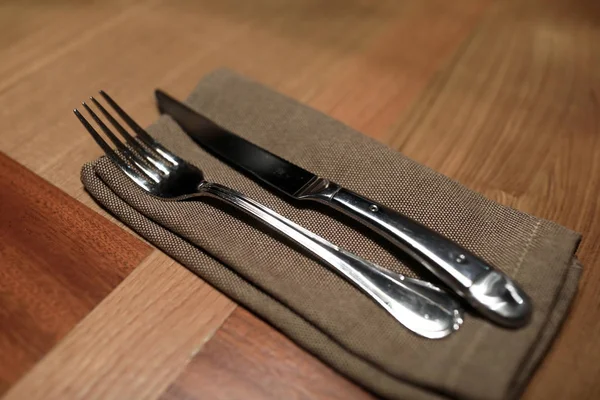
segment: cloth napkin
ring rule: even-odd
[[[498,204],[321,113],[228,70],[218,70],[203,78],[188,98],[187,104],[226,128],[292,162],[407,215],[450,238],[512,276],[533,299],[534,311],[530,325],[520,330],[506,330],[470,314],[458,332],[443,340],[427,340],[409,332],[366,296],[335,273],[248,218],[214,200],[168,203],[147,195],[104,157],[83,167],[81,177],[86,190],[101,205],[127,225],[223,293],[256,314],[336,370],[382,398],[394,399],[437,399],[441,398],[498,399],[517,397],[551,343],[576,292],[582,267],[573,256],[580,238],[577,234],[556,224]],[[200,149],[168,116],[161,116],[147,131],[176,154],[202,168],[207,179],[236,189],[337,245],[393,271],[419,277],[424,271],[378,237],[323,207],[280,197]]]

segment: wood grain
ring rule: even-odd
[[[373,136],[380,136],[444,65],[484,12],[492,0],[460,0],[458,7],[442,0],[365,2],[360,0],[323,2],[316,0],[289,2],[262,0],[252,2],[220,1],[165,1],[155,0],[84,2],[15,1],[0,2],[0,20],[3,24],[3,36],[0,40],[0,57],[7,62],[0,66],[0,103],[2,131],[0,149],[81,202],[121,225],[97,207],[81,187],[79,172],[82,164],[99,156],[101,152],[71,114],[70,110],[99,89],[104,89],[128,104],[128,110],[143,124],[149,124],[157,115],[151,94],[157,85],[178,96],[186,96],[202,75],[217,67],[226,66],[246,74],[334,116]],[[44,394],[43,385],[58,385],[60,368],[53,376],[53,353],[21,383],[15,393]],[[231,311],[209,302],[201,309],[188,304],[188,312],[208,324],[198,342],[208,341],[219,324]],[[181,284],[168,274],[152,277],[135,274],[121,285],[139,285],[140,297],[153,295],[144,291],[153,286],[135,279],[156,279],[158,285],[173,287],[176,296],[194,296],[193,287]],[[86,379],[104,389],[103,376],[94,376],[88,369],[71,367],[63,369],[64,379],[80,389]],[[127,329],[132,333],[119,336],[124,344],[136,339],[135,324],[126,321],[124,327],[116,327],[112,321],[104,321],[113,329]],[[171,344],[177,348],[159,347],[161,351],[195,352],[194,343],[184,341]],[[142,380],[164,379],[159,369],[144,369]],[[125,345],[114,350],[111,360],[126,360],[129,349]],[[97,310],[111,316],[111,307],[127,307],[115,301],[102,303]],[[203,293],[209,297],[219,295],[206,286]],[[148,313],[160,324],[162,313]],[[26,384],[32,384],[35,390],[23,391]],[[178,358],[182,369],[188,359]]]
[[[162,253],[154,253],[146,259],[96,308],[79,324],[28,374],[9,390],[3,400],[42,399],[156,399],[182,371],[193,355],[203,346],[206,337],[210,337],[235,307],[233,303]]]
[[[599,5],[594,0],[422,1],[295,1],[259,0],[254,2],[153,0],[86,2],[15,1],[0,2],[0,22],[4,28],[0,43],[0,125],[0,149],[83,203],[103,214],[84,192],[79,181],[80,165],[101,153],[83,132],[69,110],[101,87],[128,104],[128,110],[145,125],[157,117],[151,94],[157,85],[183,98],[203,74],[219,66],[232,68],[312,106],[396,148],[423,163],[500,202],[554,220],[585,234],[579,254],[586,267],[579,295],[568,322],[526,393],[529,398],[599,398],[598,373],[600,318],[594,317],[600,298],[600,273],[593,268],[599,256],[598,196],[600,192],[598,94],[600,90]],[[45,389],[56,396],[67,393],[83,398],[158,398],[232,310],[219,301],[205,301],[201,310],[190,302],[181,303],[180,316],[195,314],[198,324],[180,328],[183,340],[170,342],[163,321],[172,298],[219,299],[220,295],[190,275],[150,274],[168,263],[155,253],[116,289],[123,297],[109,297],[81,325],[11,391],[11,398],[44,398]],[[178,392],[195,399],[203,396],[191,381],[196,367],[226,355],[250,366],[265,360],[259,348],[242,341],[237,351],[226,329],[194,362],[167,394]],[[289,376],[289,386],[280,390],[301,395],[305,380],[324,366],[297,355],[304,374]],[[173,288],[168,296],[134,312],[130,318],[112,319],[136,298],[149,299],[162,286]],[[161,361],[173,353],[169,373],[130,360],[130,346],[142,360],[150,348]],[[243,388],[258,391],[281,372],[274,361],[258,383],[238,379]],[[103,357],[101,342],[88,335],[119,331],[107,357]],[[154,348],[138,334],[151,332],[154,324],[160,327],[156,337],[162,345]],[[275,359],[284,360],[291,351],[284,342],[273,341]],[[256,326],[252,319],[237,313],[230,326]],[[74,349],[89,351],[99,357],[96,364],[75,355]],[[206,381],[203,389],[218,396],[217,386]],[[202,286],[201,297],[197,297],[192,281]],[[272,335],[261,327],[259,337]],[[143,314],[143,327],[134,322]]]
[[[37,362],[95,306],[111,292],[151,250],[150,246],[120,229],[0,152],[0,304],[0,395],[4,392]]]
[[[559,222],[584,234],[579,254],[586,268],[578,297],[566,326],[526,392],[525,398],[545,399],[600,398],[600,386],[595,378],[600,374],[600,365],[596,361],[600,351],[600,345],[590,338],[600,335],[600,323],[590,318],[590,313],[600,301],[600,274],[592,268],[599,261],[600,205],[596,200],[600,190],[600,148],[597,93],[600,88],[600,32],[596,29],[600,16],[599,7],[592,1],[565,2],[555,1],[515,1],[496,4],[442,72],[438,73],[404,115],[395,122],[387,121],[387,132],[370,132],[376,137],[415,159],[448,175],[500,202]],[[243,361],[224,344],[219,332],[213,339],[219,344],[208,343],[205,354],[201,352],[170,391],[188,399],[202,398],[203,394],[243,393],[249,387],[234,366],[222,372],[227,383],[225,390],[218,377],[205,381],[200,376],[210,369],[223,370],[222,365],[250,365],[264,359],[259,350],[245,352]],[[369,126],[356,123],[355,102],[349,99],[327,112],[366,131]],[[347,82],[334,90],[345,93],[362,84]],[[263,371],[262,382],[269,382],[277,376],[276,372]],[[235,325],[254,324],[249,315],[235,316],[248,320]],[[235,374],[239,377],[237,386],[230,377]],[[203,381],[202,390],[192,380]],[[347,107],[347,113],[338,111]]]
[[[600,107],[598,100],[600,89],[600,5],[593,0],[559,1],[532,1],[504,2],[493,8],[450,66],[433,82],[389,136],[389,142],[399,150],[497,201],[557,222],[584,234],[577,254],[584,266],[580,291],[564,329],[526,392],[526,398],[581,399],[600,398],[600,384],[597,379],[600,374],[600,342],[590,339],[600,335],[599,309],[600,299],[600,270],[595,268],[600,260],[600,204],[597,200],[600,193]]]
[[[198,353],[184,371],[162,396],[161,400],[208,398],[215,400],[236,399],[325,399],[336,400],[357,399],[373,399],[373,397],[340,376],[316,359],[305,352],[287,338],[242,308],[237,308],[210,341]]]

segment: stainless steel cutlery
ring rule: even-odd
[[[372,200],[346,189],[330,180],[316,175],[269,152],[230,132],[161,91],[157,89],[156,96],[160,111],[172,117],[195,142],[230,165],[269,185],[288,196],[300,200],[316,201],[343,212],[387,239],[416,260],[439,278],[443,283],[460,296],[482,315],[498,324],[509,327],[519,327],[528,323],[532,310],[531,301],[522,289],[509,277],[463,247],[404,215]]]
[[[199,168],[178,157],[155,140],[128,115],[104,92],[99,93],[133,131],[133,136],[95,98],[90,99],[123,139],[120,139],[86,103],[84,107],[114,146],[110,146],[78,110],[73,110],[76,116],[113,163],[136,184],[151,195],[166,201],[176,201],[205,196],[221,199],[292,241],[358,287],[404,326],[419,335],[435,339],[447,336],[458,329],[463,321],[462,309],[456,299],[430,283],[393,273],[342,249],[238,192],[219,184],[207,181]],[[391,232],[401,231],[403,240],[428,257],[437,260],[443,252],[457,251],[452,266],[448,266],[448,275],[463,283],[477,299],[488,296],[490,304],[504,306],[498,300],[498,296],[504,296],[508,302],[518,296],[526,299],[517,288],[507,297],[505,290],[512,283],[501,274],[492,270],[469,253],[442,239],[433,244],[430,231],[415,232],[424,228],[410,223],[381,206],[355,195],[321,179],[293,174],[295,166],[286,167],[295,181],[286,181],[286,174],[279,176],[262,165],[262,171],[290,192],[294,190],[294,185],[303,187],[298,196],[309,197],[332,203],[357,215],[368,214],[371,219],[375,218]],[[196,137],[204,136],[211,129],[218,138],[223,133],[212,124],[191,114],[191,110],[180,109],[172,101],[166,109]],[[248,164],[257,152],[253,145],[242,145],[238,157],[248,157]],[[415,233],[407,232],[410,227]]]

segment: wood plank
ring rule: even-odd
[[[129,110],[145,124],[157,117],[149,94],[158,85],[181,97],[186,95],[201,75],[218,66],[229,66],[326,112],[496,200],[557,221],[584,233],[580,255],[586,267],[580,295],[565,329],[529,389],[530,398],[587,397],[598,393],[593,381],[599,372],[593,361],[600,353],[593,339],[600,331],[590,310],[598,309],[600,272],[590,269],[598,260],[598,146],[597,101],[598,85],[598,4],[593,1],[499,1],[447,69],[446,62],[487,8],[489,1],[425,1],[337,2],[260,0],[252,3],[225,1],[174,2],[158,1],[80,3],[61,2],[51,14],[37,2],[12,2],[10,8],[0,6],[6,41],[0,42],[0,57],[9,61],[0,68],[0,109],[3,113],[0,148],[86,205],[97,208],[81,188],[78,176],[80,165],[101,153],[84,134],[68,110],[101,87],[127,102]],[[26,380],[43,396],[43,383],[50,386],[77,373],[104,388],[103,378],[70,366],[62,377],[43,362]],[[106,363],[126,375],[129,367],[147,382],[159,377],[155,390],[169,386],[160,370],[128,364],[127,347],[116,347]],[[220,321],[231,311],[209,302],[205,311],[187,305],[206,322],[209,315]],[[138,285],[140,297],[149,296],[149,275],[140,274],[125,280],[123,288]],[[105,323],[111,322],[110,308],[125,305],[116,301],[101,305]],[[116,389],[103,389],[116,398],[123,383],[108,373]],[[176,344],[181,354],[192,354],[193,343],[186,341]],[[121,344],[135,344],[139,337],[120,334]],[[160,285],[169,286],[175,279],[167,274],[157,278]],[[138,381],[127,394],[136,389],[149,398],[153,396]],[[432,77],[436,78],[416,105],[412,103]],[[213,330],[198,330],[198,341],[209,340]],[[173,370],[180,371],[189,359],[181,357]],[[36,376],[53,376],[36,386]],[[194,288],[183,285],[178,297]],[[19,9],[23,18],[10,18]],[[65,45],[70,36],[77,36],[77,40]],[[152,258],[149,262],[161,264],[160,258]],[[123,322],[130,331],[136,325]],[[57,350],[54,360],[63,360]],[[214,296],[208,288],[203,296]]]
[[[374,399],[371,395],[345,379],[301,349],[282,334],[278,332],[243,308],[237,308],[213,337],[198,353],[184,371],[162,396],[160,400],[172,400],[209,398],[215,400],[238,399],[329,399],[334,400],[357,399]]]
[[[156,399],[181,372],[194,354],[204,345],[206,337],[210,337],[235,307],[233,303],[162,253],[154,253],[147,258],[97,307],[79,324],[28,374],[9,390],[3,400],[42,399],[139,399]]]
[[[500,202],[557,221],[583,233],[584,237],[579,254],[586,268],[579,295],[566,325],[526,392],[526,398],[600,398],[600,386],[595,379],[600,373],[600,345],[591,339],[600,335],[600,323],[589,315],[600,300],[600,274],[591,267],[599,261],[600,205],[596,200],[600,190],[600,143],[597,120],[598,106],[596,93],[600,89],[599,34],[594,24],[600,16],[598,6],[592,1],[563,2],[554,0],[549,2],[530,1],[506,2],[495,6],[449,67],[440,73],[406,115],[387,131],[372,132],[373,136],[397,148],[409,156],[454,178]],[[256,398],[270,397],[260,390],[278,377],[280,373],[276,368],[262,370],[261,376],[245,373],[253,379],[248,383],[237,369],[238,363],[249,368],[264,363],[263,350],[241,344],[235,350],[228,342],[230,336],[229,319],[223,327],[224,333],[218,332],[165,395],[166,399],[195,399],[207,394],[235,398],[238,393],[254,393]],[[365,129],[368,119],[357,122],[356,113],[361,100],[348,99],[331,108],[335,100],[322,104],[319,96],[308,99],[343,121]],[[361,83],[346,82],[331,88],[338,95],[363,87]],[[248,320],[231,322],[233,326],[253,325],[253,317],[235,313],[230,318]],[[294,385],[282,398],[296,394]],[[276,346],[264,340],[263,344],[268,350]],[[367,88],[376,91],[377,85],[366,84]],[[373,70],[366,69],[365,75],[369,77]],[[283,354],[276,360],[288,360]],[[378,103],[370,97],[374,108]],[[202,379],[207,374],[213,379]]]
[[[600,32],[597,28],[600,12],[599,2],[592,0],[560,1],[517,0],[499,3],[487,17],[451,66],[435,80],[406,117],[390,134],[389,139],[393,146],[411,157],[457,180],[495,200],[541,217],[551,219],[583,234],[578,255],[584,266],[580,291],[565,326],[525,394],[525,398],[600,398],[600,384],[597,379],[600,374],[600,342],[592,339],[600,334],[600,270],[594,267],[600,262],[600,152],[600,134],[598,94],[600,90]]]
[[[0,153],[0,299],[0,395],[21,377],[125,278],[137,264],[151,252],[150,246],[127,233],[4,155]]]
[[[250,3],[226,1],[177,2],[142,0],[134,2],[111,1],[94,3],[62,2],[48,9],[42,3],[32,0],[0,5],[0,14],[11,39],[0,46],[0,57],[11,60],[0,69],[0,108],[3,113],[2,123],[6,128],[0,136],[0,149],[78,200],[114,221],[95,205],[78,182],[81,164],[99,156],[101,152],[69,111],[101,87],[120,99],[141,124],[149,124],[157,115],[151,94],[155,87],[160,86],[179,96],[186,96],[202,75],[217,67],[226,66],[248,75],[341,119],[375,137],[381,136],[436,72],[440,70],[492,0],[460,0],[458,7],[442,0],[359,2],[323,2],[312,0],[285,2],[261,0]],[[85,393],[85,378],[105,389],[103,377],[93,375],[87,368],[56,368],[61,353],[70,347],[60,347],[20,383],[14,393],[45,397],[44,384],[58,387],[48,393],[61,393],[60,375],[77,388],[73,393]],[[126,303],[102,302],[97,311],[111,329],[128,331],[117,336],[122,343],[109,358],[99,358],[114,368],[127,365],[145,380],[162,382],[153,389],[162,388],[165,377],[160,370],[127,364],[128,345],[135,347],[138,327],[126,320],[123,327],[115,326],[110,309]],[[154,350],[189,355],[210,338],[219,323],[229,315],[230,309],[221,307],[218,302],[206,302],[203,309],[186,302],[187,311],[206,323],[207,329],[195,331],[198,342],[180,341]],[[167,287],[179,283],[178,296],[196,296],[196,287],[183,284],[183,279],[166,274],[154,276],[140,273],[129,277],[121,284],[138,288],[137,296],[149,299],[154,284]],[[147,392],[139,386],[123,389],[117,378],[110,376],[114,389],[106,389],[117,398],[117,389]],[[146,317],[161,325],[164,314],[149,312]],[[178,372],[189,360],[183,356],[171,369]],[[202,293],[207,298],[219,295],[206,286]],[[161,263],[155,253],[147,262]],[[166,297],[155,304],[158,311]],[[120,370],[128,377],[130,369]],[[23,385],[33,385],[29,392]],[[87,364],[101,369],[98,363]]]

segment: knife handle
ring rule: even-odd
[[[531,301],[524,291],[510,278],[461,246],[406,216],[367,198],[361,196],[325,179],[319,178],[310,184],[299,194],[297,198],[315,200],[333,207],[375,231],[393,243],[436,275],[440,280],[464,299],[481,314],[500,325],[515,328],[525,325],[530,318],[532,310]]]

